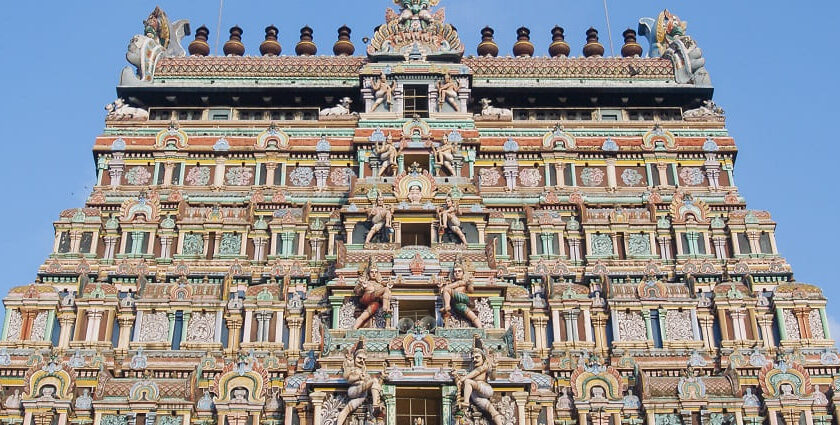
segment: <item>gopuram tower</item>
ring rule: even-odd
[[[222,56],[209,56],[209,29],[169,19],[159,7],[143,22],[142,33],[131,39],[117,94],[93,147],[98,179],[85,204],[58,214],[53,251],[31,282],[6,294],[0,353],[0,425],[830,425],[840,410],[840,359],[828,332],[825,300],[819,287],[797,282],[776,245],[771,213],[748,209],[735,184],[733,170],[737,149],[727,130],[723,110],[712,102],[713,89],[701,50],[680,19],[666,10],[623,33],[622,57],[606,57],[594,28],[573,47],[562,27],[554,27],[551,46],[534,47],[528,27],[518,29],[512,56],[500,56],[493,29],[485,28],[472,56],[435,0],[399,0],[357,55],[349,27],[340,28],[330,56],[321,56],[311,27],[303,27],[293,55],[284,55],[276,26],[267,27],[258,57],[244,56],[243,29],[232,27]]]

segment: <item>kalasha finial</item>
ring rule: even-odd
[[[491,27],[487,26],[481,30],[482,40],[477,48],[477,54],[480,56],[490,56],[495,57],[498,55],[499,51],[498,45],[494,42],[494,31]]]
[[[205,26],[203,25],[196,30],[195,40],[189,44],[188,48],[190,55],[197,56],[205,56],[209,55],[210,51],[210,47],[208,41],[210,30]]]
[[[517,31],[518,41],[514,44],[513,49],[514,56],[519,57],[528,57],[533,56],[535,49],[533,44],[530,40],[530,30],[525,27],[520,27]]]
[[[635,30],[629,28],[623,32],[624,44],[621,50],[622,57],[640,57],[643,51],[642,46],[637,43],[637,34]]]
[[[242,38],[243,30],[239,26],[235,26],[230,29],[230,37],[228,41],[224,44],[223,49],[224,54],[228,56],[240,56],[244,55],[245,51],[245,47],[242,42]]]
[[[334,54],[338,56],[350,56],[354,54],[355,48],[353,44],[350,39],[351,29],[345,25],[342,25],[338,30],[338,38],[336,42],[333,47]]]
[[[300,31],[300,40],[297,44],[295,48],[296,54],[300,56],[311,56],[317,54],[317,47],[313,40],[313,30],[308,26],[304,26]]]
[[[278,37],[279,31],[277,27],[271,25],[265,28],[265,40],[261,43],[260,47],[260,51],[263,56],[278,56],[282,51],[282,47],[278,41]]]
[[[570,53],[570,46],[565,41],[564,30],[565,29],[559,26],[555,26],[551,31],[552,35],[552,42],[549,47],[549,53],[551,57],[567,57]]]
[[[604,49],[603,45],[599,42],[598,31],[591,27],[586,31],[587,38],[587,42],[583,49],[583,53],[585,57],[598,57],[603,56],[605,50]]]

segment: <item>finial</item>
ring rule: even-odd
[[[281,53],[282,49],[281,45],[278,41],[278,37],[279,31],[277,27],[271,25],[265,28],[265,41],[261,43],[260,47],[260,51],[263,56],[277,56]]]
[[[490,56],[495,57],[498,55],[499,51],[498,45],[494,42],[494,31],[491,27],[487,26],[481,30],[482,40],[479,44],[477,48],[477,54],[480,56]]]
[[[205,56],[209,55],[210,51],[210,47],[207,41],[209,36],[209,29],[203,25],[196,30],[195,40],[189,44],[188,48],[190,55],[197,56]]]
[[[529,57],[533,56],[535,50],[533,45],[530,40],[530,30],[525,27],[520,27],[517,31],[517,36],[518,41],[514,44],[513,49],[514,56],[519,57]]]
[[[623,32],[624,44],[621,50],[622,57],[637,57],[641,56],[642,52],[642,46],[637,43],[637,34],[635,30],[629,28]]]
[[[565,29],[559,26],[555,26],[551,31],[552,37],[552,42],[549,47],[549,53],[551,57],[567,57],[570,53],[570,46],[565,41],[564,30]]]
[[[317,54],[317,47],[313,40],[313,30],[308,26],[304,26],[300,31],[300,40],[297,44],[295,48],[296,54],[300,56],[311,56]]]
[[[585,57],[598,57],[603,56],[605,50],[603,46],[599,41],[598,35],[598,31],[591,27],[586,31],[587,38],[587,42],[583,49],[583,53]]]
[[[355,52],[355,48],[353,44],[350,39],[351,29],[345,25],[342,25],[338,30],[338,38],[336,42],[333,47],[334,54],[338,56],[351,56]]]
[[[235,26],[230,29],[230,36],[229,40],[225,43],[223,47],[223,51],[226,56],[240,56],[244,55],[245,51],[245,47],[242,42],[242,38],[243,30],[239,26]]]

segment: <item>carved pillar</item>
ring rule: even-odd
[[[70,310],[60,312],[58,316],[59,323],[60,327],[59,342],[58,348],[65,349],[69,347],[69,343],[72,335],[71,333],[72,327],[75,321],[75,315],[71,308]],[[8,317],[8,311],[7,314]]]
[[[174,170],[176,164],[172,162],[166,162],[164,164],[164,168],[163,187],[167,187],[172,185],[172,180],[171,182],[173,176]]]
[[[217,157],[216,160],[213,185],[216,187],[220,187],[224,186],[225,180],[224,182],[225,176],[225,165],[226,159],[223,157]]]
[[[597,312],[590,317],[595,331],[595,342],[596,350],[603,354],[607,352],[606,325],[608,316],[602,312]]]
[[[523,391],[517,391],[512,393],[512,395],[516,402],[517,408],[518,424],[526,424],[526,412],[525,408],[527,400],[528,393]]]
[[[289,342],[288,355],[292,357],[299,355],[300,351],[301,337],[301,327],[303,323],[303,319],[299,313],[291,313],[287,320],[289,328]]]
[[[265,163],[266,174],[265,185],[270,186],[274,186],[275,175],[278,164],[274,162]]]
[[[322,425],[322,411],[323,403],[328,393],[321,391],[316,391],[309,394],[310,399],[312,400],[313,408],[313,413],[314,419],[313,425]]]
[[[131,329],[134,322],[134,315],[130,312],[121,312],[117,317],[119,328],[119,332],[118,349],[125,350],[129,348]]]
[[[226,323],[229,329],[229,336],[228,340],[229,352],[234,353],[238,353],[240,344],[243,321],[241,313],[241,309],[237,309],[233,310],[229,310],[225,316]]]

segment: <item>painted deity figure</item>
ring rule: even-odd
[[[448,172],[450,176],[455,176],[456,172],[453,165],[455,158],[456,146],[444,136],[441,143],[440,147],[431,146],[436,161],[440,166],[441,172],[444,168]]]
[[[382,72],[378,78],[373,80],[371,84],[374,94],[374,98],[375,100],[371,108],[370,112],[375,112],[378,107],[384,103],[387,110],[391,110],[393,103],[393,93],[395,89],[395,83],[393,82],[388,83],[387,76]]]
[[[380,376],[375,376],[367,372],[366,365],[366,352],[363,341],[360,339],[352,348],[348,349],[343,366],[343,376],[350,385],[347,391],[347,395],[349,399],[348,403],[338,415],[336,425],[343,425],[349,416],[365,403],[370,394],[372,411],[375,416],[381,416],[384,412],[384,407],[381,402],[382,388],[382,380]]]
[[[399,151],[394,144],[390,135],[389,135],[388,139],[383,143],[376,142],[374,146],[374,154],[379,158],[379,169],[377,177],[381,177],[391,169],[391,176],[395,176],[397,169],[397,158],[402,152],[402,147]]]
[[[483,327],[482,323],[478,316],[469,308],[469,298],[468,294],[473,292],[474,288],[472,277],[468,272],[463,261],[459,261],[454,266],[449,279],[449,284],[442,280],[438,284],[439,289],[443,302],[443,306],[440,310],[446,318],[450,315],[452,310],[465,317],[471,322],[474,327],[479,328]]]
[[[394,0],[395,4],[401,6],[402,10],[400,14],[400,22],[403,23],[416,17],[426,22],[431,22],[433,18],[432,15],[429,11],[429,7],[434,6],[440,1],[438,0]]]
[[[484,348],[480,338],[476,335],[474,341],[474,347],[472,351],[473,369],[464,375],[460,373],[453,373],[458,392],[458,407],[463,413],[469,409],[470,405],[474,406],[491,418],[493,425],[504,425],[504,418],[493,405],[490,400],[495,392],[488,382],[489,378],[495,372],[492,360]]]
[[[452,197],[447,197],[444,206],[437,209],[437,213],[439,221],[441,235],[447,229],[453,232],[460,240],[463,244],[467,245],[467,239],[461,228],[461,223],[459,217],[458,219],[459,207]]]
[[[154,10],[143,23],[144,27],[144,35],[158,42],[162,46],[166,49],[169,38],[169,31],[168,20],[164,12],[157,6]]]
[[[455,80],[449,74],[445,74],[443,81],[439,81],[437,84],[438,96],[438,111],[441,111],[444,103],[448,103],[453,108],[455,112],[460,112],[460,108],[458,94],[460,87],[459,83]]]
[[[365,243],[370,243],[375,235],[384,229],[389,232],[392,231],[392,220],[393,214],[390,208],[384,204],[383,198],[381,194],[378,194],[374,205],[368,212],[368,217],[372,225],[372,226],[366,236]]]
[[[382,277],[372,257],[368,261],[366,268],[360,277],[354,289],[354,293],[359,297],[361,304],[366,307],[354,323],[354,329],[361,329],[381,307],[385,313],[390,313],[391,305],[390,305],[392,282],[387,282]]]

